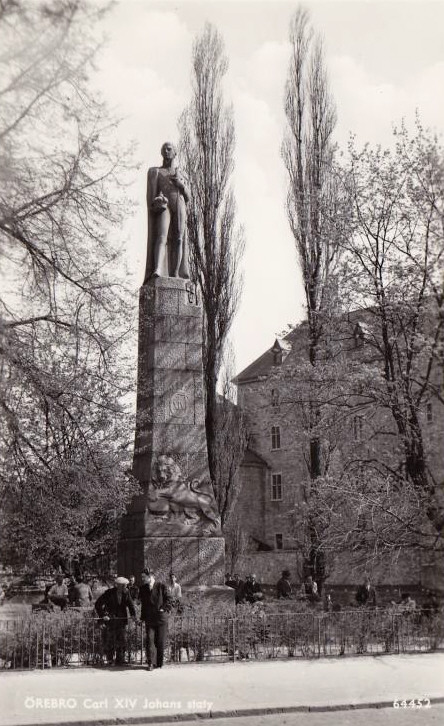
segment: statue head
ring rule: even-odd
[[[177,151],[175,145],[171,142],[167,141],[162,145],[161,150],[161,154],[164,161],[171,161],[177,156]]]
[[[179,467],[172,457],[166,455],[162,455],[157,458],[156,465],[156,481],[160,484],[164,484],[179,481],[181,472]]]

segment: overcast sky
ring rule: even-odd
[[[247,245],[243,264],[245,281],[242,303],[231,333],[238,372],[274,343],[274,337],[289,323],[296,323],[304,317],[301,283],[292,239],[285,214],[286,175],[279,155],[285,121],[281,105],[289,55],[288,26],[297,4],[272,0],[235,0],[195,2],[191,0],[119,0],[106,21],[107,46],[101,57],[100,82],[105,99],[125,118],[121,131],[124,138],[138,141],[136,156],[141,165],[130,192],[138,207],[125,232],[129,239],[129,263],[139,285],[143,282],[146,248],[145,188],[147,167],[160,164],[160,145],[166,140],[178,140],[177,119],[190,97],[190,63],[193,38],[207,20],[215,24],[223,36],[230,63],[225,90],[234,107],[236,131],[235,173],[233,179],[238,207],[238,220],[244,225]],[[338,114],[336,141],[345,148],[350,132],[356,134],[359,143],[390,144],[392,126],[404,117],[409,125],[414,121],[415,109],[419,109],[424,124],[442,131],[444,116],[444,2],[420,0],[371,0],[307,2],[315,27],[323,35],[327,68]]]

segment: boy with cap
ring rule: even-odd
[[[108,664],[113,662],[115,653],[116,659],[116,665],[120,665],[124,664],[124,655],[126,643],[126,631],[128,620],[127,610],[133,618],[136,614],[134,604],[127,588],[129,581],[123,577],[117,577],[115,581],[115,586],[105,591],[97,600],[95,604],[95,609],[105,626],[104,631],[104,647]]]

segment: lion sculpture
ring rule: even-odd
[[[171,456],[162,455],[157,458],[156,465],[156,474],[153,478],[150,490],[148,507],[150,512],[160,518],[173,521],[179,521],[189,526],[198,525],[203,515],[208,525],[203,529],[203,533],[211,533],[220,529],[220,520],[217,510],[210,482],[205,482],[205,492],[201,488],[199,480],[187,481],[183,478],[180,468]]]

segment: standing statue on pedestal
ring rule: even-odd
[[[186,205],[191,197],[184,178],[177,167],[176,160],[177,153],[173,143],[165,142],[161,149],[163,161],[162,167],[153,167],[148,170],[147,185],[148,232],[147,263],[144,284],[151,278],[164,277],[189,278],[188,263],[188,253],[186,241]]]

